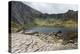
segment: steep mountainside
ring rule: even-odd
[[[29,23],[32,22],[33,18],[36,17],[40,16],[42,13],[34,9],[33,9],[30,7],[21,2],[17,1],[13,1],[9,2],[11,3],[11,20],[17,23],[22,24],[23,24],[25,20],[25,23]]]

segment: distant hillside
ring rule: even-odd
[[[78,11],[68,10],[69,11],[65,13],[66,18],[68,18],[72,19],[76,21],[78,21]]]
[[[46,18],[52,18],[65,20],[71,19],[76,20],[78,19],[78,11],[68,10],[68,11],[64,13],[54,14],[46,14],[48,13],[44,14],[45,19]]]

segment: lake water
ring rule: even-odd
[[[77,28],[73,29],[69,28],[59,28],[47,27],[33,27],[28,29],[27,28],[26,32],[56,32],[60,31],[65,32],[73,31],[77,32]]]

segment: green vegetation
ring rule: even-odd
[[[12,21],[11,22],[11,30],[12,32],[16,32],[22,29],[23,27],[23,26]]]
[[[37,25],[33,22],[28,24],[23,24],[23,25],[16,23],[13,21],[11,21],[11,31],[14,32],[18,32],[24,29],[28,29],[28,28],[36,26]]]
[[[43,19],[45,18],[36,18],[33,20],[34,21],[28,24],[27,23],[22,25],[16,23],[12,21],[11,20],[11,25],[12,31],[16,31],[15,32],[22,30],[24,27],[26,29],[32,27],[36,27],[34,26],[39,27],[63,27],[72,28],[76,28],[77,26],[77,22],[71,19],[67,20],[64,20],[51,18]]]
[[[36,26],[44,26],[57,27],[64,27],[73,28],[77,27],[77,23],[71,19],[69,20],[64,20],[66,21],[59,19],[43,19],[37,18],[37,20],[36,18],[34,22],[38,25]]]

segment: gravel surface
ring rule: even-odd
[[[12,38],[11,41],[12,41],[11,44],[11,48],[12,48],[11,52],[14,53],[19,53],[30,52],[34,52],[47,51],[59,50],[72,49],[76,49],[78,47],[76,45],[71,43],[64,45],[62,45],[60,41],[56,43],[48,43],[42,40],[38,37],[34,35],[26,35],[18,33],[12,33],[11,38]]]

